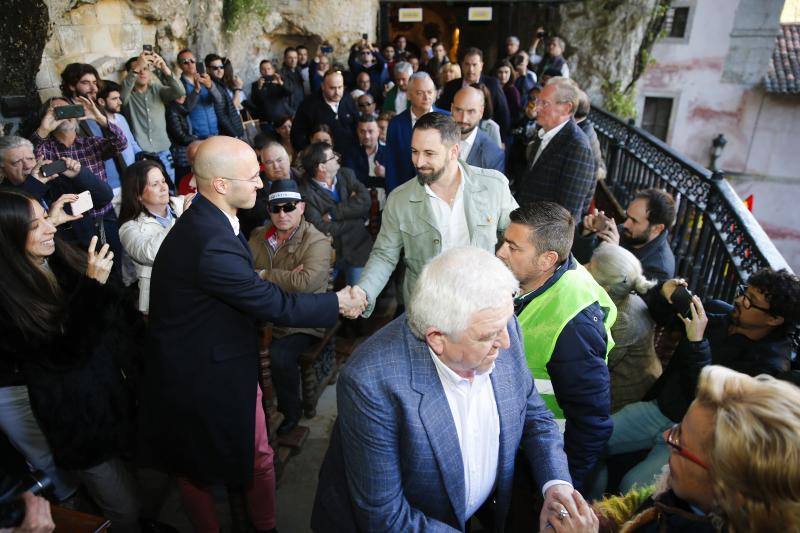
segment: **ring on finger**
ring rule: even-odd
[[[570,513],[565,509],[567,508],[563,508],[558,511],[558,519],[561,521],[570,516]]]

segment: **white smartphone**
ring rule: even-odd
[[[89,191],[83,191],[78,195],[78,199],[70,204],[73,216],[74,215],[84,214],[83,213],[93,208],[93,202]]]

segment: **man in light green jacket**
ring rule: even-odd
[[[417,172],[416,179],[408,181],[391,192],[383,212],[381,229],[365,267],[354,290],[361,291],[369,304],[363,316],[369,316],[374,308],[375,301],[394,271],[402,251],[406,268],[403,290],[404,302],[408,300],[418,276],[426,263],[444,250],[459,246],[477,246],[493,253],[499,236],[509,223],[509,213],[519,206],[510,193],[507,177],[497,171],[469,166],[458,159],[460,134],[459,126],[447,115],[433,112],[420,117],[414,126],[411,145],[412,159]]]

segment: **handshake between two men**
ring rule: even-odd
[[[364,312],[368,304],[367,296],[364,290],[357,286],[348,286],[337,292],[337,296],[339,305],[339,313],[345,317],[351,319],[356,319]]]

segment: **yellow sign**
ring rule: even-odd
[[[400,8],[398,11],[398,22],[421,22],[423,18],[423,8]]]
[[[472,22],[481,21],[492,21],[492,7],[470,7],[468,10],[468,20]]]

